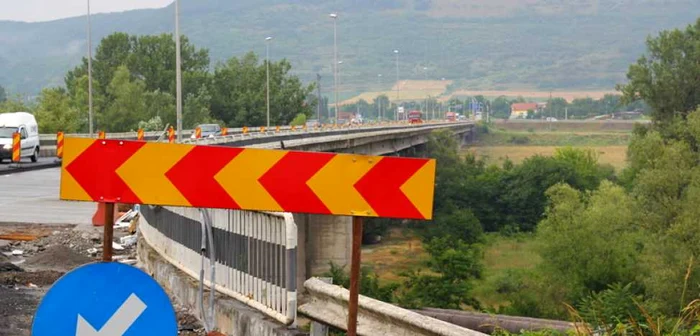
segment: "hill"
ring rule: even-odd
[[[400,49],[400,79],[446,79],[454,82],[448,89],[494,90],[609,89],[623,80],[627,66],[643,52],[645,37],[660,30],[688,25],[700,15],[700,0],[493,0],[356,0],[352,1],[292,0],[181,0],[181,30],[198,46],[208,48],[215,62],[252,50],[265,55],[265,36],[274,36],[271,46],[272,58],[289,58],[296,73],[306,80],[314,80],[316,73],[321,73],[323,91],[332,88],[333,27],[328,12],[340,12],[338,24],[339,57],[343,62],[341,69],[341,98],[348,98],[360,92],[390,90],[396,77],[393,49]],[[0,84],[15,92],[36,93],[42,86],[62,84],[65,72],[80,62],[85,52],[86,18],[78,17],[42,23],[0,22]],[[165,8],[93,15],[94,46],[103,37],[115,31],[123,31],[132,34],[153,34],[173,31],[173,5]]]

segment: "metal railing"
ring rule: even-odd
[[[215,268],[215,287],[217,291],[239,300],[285,324],[291,324],[296,320],[297,293],[296,288],[297,228],[291,214],[214,209],[208,209],[213,225]],[[141,211],[140,230],[145,240],[169,262],[194,278],[199,278],[199,270],[203,267],[209,270],[210,264],[208,258],[202,266],[201,253],[201,242],[202,234],[199,211],[195,208],[155,207],[143,205]],[[211,287],[211,276],[206,273],[204,284]],[[209,258],[209,253],[205,251],[205,256]]]

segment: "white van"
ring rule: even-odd
[[[25,112],[15,112],[11,113],[0,113],[0,163],[5,159],[12,159],[12,134],[19,131],[21,140],[21,158],[29,157],[32,162],[37,162],[40,151],[40,142],[39,138],[38,125],[35,118],[32,114]]]

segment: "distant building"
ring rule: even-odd
[[[532,111],[535,112],[539,110],[539,107],[537,103],[515,103],[511,105],[511,112],[510,119],[526,119],[528,111]]]

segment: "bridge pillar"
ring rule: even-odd
[[[352,229],[352,217],[346,216],[338,216],[295,214],[294,218],[298,229],[297,264],[297,284],[303,284],[308,278],[319,275],[330,270],[330,263],[349,267],[351,259]]]

